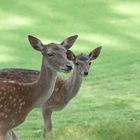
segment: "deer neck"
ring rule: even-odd
[[[35,93],[33,96],[34,96],[33,99],[34,105],[32,106],[39,107],[44,105],[44,104],[49,98],[53,92],[57,76],[57,72],[51,68],[48,64],[46,59],[43,58],[42,63],[41,71],[38,79],[36,84]]]
[[[75,66],[72,74],[66,81],[66,88],[68,92],[67,94],[69,95],[69,98],[73,98],[78,92],[82,83],[82,77],[79,73],[76,67]]]

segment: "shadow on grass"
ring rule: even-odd
[[[126,138],[122,140],[128,140],[131,133],[135,135],[131,140],[137,140],[139,136],[138,131],[139,126],[136,125],[138,118],[136,118],[136,122],[129,123],[127,119],[125,122],[125,117],[129,117],[130,114],[135,117],[140,115],[136,113],[139,107],[138,103],[135,103],[136,99],[135,97],[139,98],[139,81],[138,77],[139,73],[139,43],[140,45],[139,34],[140,30],[139,28],[140,22],[138,21],[140,12],[139,7],[140,4],[138,0],[132,2],[128,0],[124,2],[120,0],[115,2],[112,0],[105,1],[105,0],[98,1],[89,0],[85,1],[81,0],[74,1],[48,1],[44,0],[40,1],[24,1],[10,0],[8,1],[3,1],[0,7],[0,14],[1,18],[0,25],[0,42],[1,40],[0,49],[1,47],[0,56],[0,67],[18,67],[39,68],[41,63],[41,55],[35,52],[30,46],[27,40],[27,34],[32,34],[39,37],[44,42],[56,41],[60,42],[66,37],[73,34],[79,34],[79,40],[72,49],[77,53],[84,52],[89,53],[94,48],[99,45],[103,46],[102,53],[97,61],[92,64],[90,77],[88,77],[84,83],[83,88],[80,92],[74,103],[73,101],[74,106],[71,106],[64,111],[63,114],[55,115],[55,123],[58,130],[54,136],[54,139],[74,138],[81,139],[81,138],[90,140],[90,139],[94,138],[98,140],[105,138],[106,139],[116,139],[121,140],[123,134]],[[37,114],[33,114],[31,118],[32,122],[28,127],[23,126],[18,129],[20,136],[25,139],[29,139],[29,134],[32,140],[40,138],[40,131],[41,133],[40,125],[42,121]],[[90,126],[90,123],[95,121],[98,121],[97,126]],[[114,121],[116,115],[120,119],[118,125]],[[70,127],[76,123],[82,126]],[[105,122],[100,120],[104,114]],[[106,120],[110,115],[110,121]],[[85,121],[87,125],[82,125]],[[35,125],[36,120],[38,120],[37,124]],[[70,114],[75,113],[75,116]]]

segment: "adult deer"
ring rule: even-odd
[[[69,78],[65,79],[58,77],[56,82],[54,91],[52,95],[46,103],[42,108],[43,115],[44,119],[44,135],[45,137],[45,133],[52,130],[52,121],[51,116],[53,111],[62,110],[69,102],[78,92],[80,88],[82,81],[82,77],[87,76],[88,74],[91,63],[91,61],[96,59],[99,55],[101,50],[101,47],[99,47],[95,49],[88,55],[82,54],[78,56],[74,56],[76,55],[72,52],[71,51],[67,51],[68,58],[73,61],[74,65],[74,69],[72,74]],[[23,69],[3,69],[1,70],[0,71],[0,77],[4,77],[8,79],[11,79],[15,81],[25,82],[30,82],[36,80],[39,74],[39,71]]]
[[[17,81],[3,79],[2,77],[0,80],[0,140],[3,140],[7,132],[13,128],[17,126],[23,122],[30,111],[35,107],[39,106],[43,106],[45,102],[46,102],[53,92],[56,80],[58,71],[63,72],[70,72],[72,68],[72,67],[67,59],[66,53],[68,49],[72,46],[77,38],[77,35],[70,37],[66,39],[60,44],[52,43],[45,45],[38,39],[37,38],[32,36],[28,36],[29,41],[31,45],[35,50],[40,51],[43,57],[41,71],[38,77],[35,81],[28,83],[21,83]]]

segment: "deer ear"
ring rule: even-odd
[[[74,61],[76,58],[75,54],[70,50],[67,50],[66,54],[68,59],[72,61]]]
[[[96,59],[99,55],[102,47],[100,47],[102,46],[98,47],[92,51],[89,55],[90,60],[92,60]]]
[[[78,37],[78,35],[73,35],[75,36],[71,36],[65,39],[61,44],[62,45],[68,50],[71,46],[72,48],[72,46]]]
[[[33,36],[29,35],[28,34],[28,39],[32,47],[37,50],[42,52],[44,48],[44,47],[41,41],[37,38]]]

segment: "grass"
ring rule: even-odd
[[[76,0],[66,1],[62,0],[58,1],[57,0],[49,1],[44,0],[40,1],[36,0],[32,1],[21,1],[11,0],[7,1],[1,0],[0,9],[0,50],[0,68],[9,67],[20,67],[25,68],[40,69],[41,59],[41,55],[33,50],[30,46],[27,40],[27,34],[31,34],[37,36],[45,42],[50,42],[52,41],[61,42],[64,38],[74,34],[78,34],[79,38],[72,50],[77,54],[83,52],[88,53],[98,45],[102,45],[103,47],[101,55],[92,65],[89,76],[84,80],[81,89],[78,94],[63,111],[53,113],[53,124],[54,129],[52,134],[48,134],[48,140],[119,140],[140,140],[140,64],[139,66],[140,58],[140,22],[139,18],[140,14],[140,2],[137,0],[127,0],[123,1],[119,0],[115,1],[116,0]],[[40,109],[35,109],[30,114],[25,122],[14,130],[22,140],[37,140],[41,138],[43,123]]]

